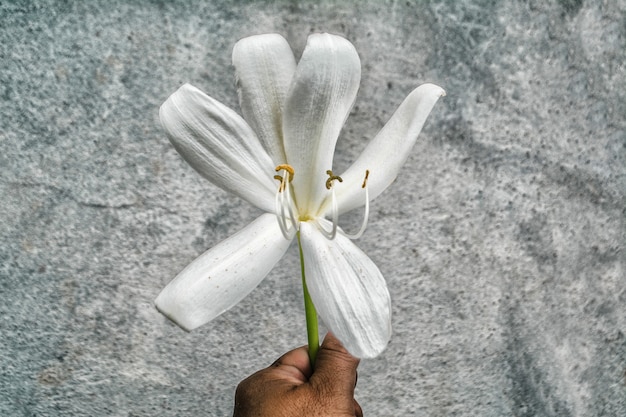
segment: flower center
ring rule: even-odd
[[[289,183],[293,181],[295,174],[294,168],[288,164],[280,164],[275,169],[276,172],[282,172],[282,175],[275,174],[273,178],[280,182],[276,195],[275,202],[275,211],[280,228],[283,235],[288,240],[292,239],[295,234],[299,229],[299,223],[303,221],[314,221],[320,232],[331,240],[335,238],[338,227],[338,208],[334,186],[334,181],[343,182],[341,177],[333,174],[332,170],[326,170],[328,177],[325,184],[327,189],[331,194],[331,212],[332,226],[330,231],[325,229],[317,219],[307,214],[296,217],[294,204]],[[364,219],[358,232],[354,234],[349,234],[342,231],[345,236],[351,239],[357,239],[362,235],[367,225],[369,214],[369,197],[367,185],[370,171],[366,170],[363,182],[360,188],[364,189],[365,207]]]

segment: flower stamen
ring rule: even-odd
[[[326,173],[329,177],[326,181],[326,187],[331,193],[331,202],[332,224],[332,228],[329,232],[325,229],[318,223],[318,226],[321,232],[330,240],[334,239],[336,235],[338,226],[338,206],[337,204],[335,190],[332,186],[334,181],[336,180],[340,182],[344,182],[342,178],[333,174],[332,170],[327,170]]]
[[[334,175],[332,171],[333,170],[327,170],[326,173],[329,177],[326,181],[326,187],[329,191],[332,187],[332,183],[334,180],[338,180],[339,182],[343,182],[343,179],[339,176]]]
[[[284,171],[284,177],[280,175],[274,175],[273,178],[281,182],[281,187],[280,185],[279,192],[280,192],[285,190],[286,184],[287,173],[289,174],[288,181],[292,183],[295,173],[295,171],[291,165],[287,164],[279,164],[275,169],[276,173],[282,170]]]
[[[289,164],[282,164],[275,168],[276,172],[283,170],[283,175],[275,175],[273,178],[281,182],[275,197],[275,211],[281,232],[286,239],[291,240],[298,229],[298,223],[294,213],[290,187],[288,187],[288,182],[292,181],[296,172]],[[288,214],[291,227],[287,222],[287,216]]]
[[[370,171],[366,169],[362,187],[365,191],[365,205],[364,203],[365,208],[363,221],[359,230],[354,234],[350,234],[342,231],[345,236],[352,240],[360,238],[364,232],[366,228],[368,223],[369,213],[369,194],[367,184],[368,179]]]

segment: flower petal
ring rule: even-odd
[[[376,136],[367,146],[355,162],[341,176],[344,182],[335,184],[337,188],[335,189],[339,213],[343,213],[363,205],[364,201],[362,188],[365,172],[369,169],[368,186],[369,199],[372,200],[384,191],[397,177],[409,154],[430,112],[439,98],[446,94],[443,89],[433,84],[424,84],[413,90],[396,111],[388,122]],[[330,212],[330,199],[324,202],[323,212]]]
[[[202,175],[214,184],[225,190],[237,195],[263,210],[272,212],[274,208],[274,197],[277,187],[273,178],[274,164],[247,123],[232,110],[190,85],[185,84],[167,99],[160,109],[161,122],[172,144],[183,158]]]
[[[238,89],[240,105],[244,117],[256,133],[275,165],[287,163],[283,147],[282,120],[283,105],[296,67],[295,58],[286,40],[278,34],[266,34],[248,37],[238,41],[233,50],[232,60],[236,71],[236,81]]]
[[[391,335],[391,306],[389,293],[383,276],[371,259],[344,236],[338,233],[334,240],[330,240],[323,236],[311,222],[304,222],[300,224],[301,242],[303,251],[307,286],[318,313],[328,328],[337,336],[352,355],[362,358],[375,357],[383,351],[387,344]]]
[[[332,159],[337,138],[354,102],[360,81],[360,61],[357,53],[352,44],[344,38],[328,34],[315,34],[310,36],[295,73],[285,106],[283,121],[284,143],[287,160],[295,170],[293,184],[300,213],[314,214],[326,193],[325,182],[327,178],[325,172],[332,168]]]
[[[245,228],[202,254],[190,264],[171,282],[164,288],[155,301],[157,309],[185,330],[190,331],[210,321],[235,305],[256,287],[284,254],[290,242],[282,236],[274,214],[265,213]]]

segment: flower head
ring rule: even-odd
[[[366,224],[370,201],[384,191],[398,175],[429,113],[439,97],[445,94],[439,86],[424,84],[413,91],[349,169],[338,176],[331,169],[336,140],[354,102],[360,81],[360,60],[352,44],[342,37],[326,34],[312,34],[297,65],[285,38],[270,33],[243,39],[236,44],[232,55],[243,117],[190,85],[184,85],[163,104],[160,111],[161,121],[174,147],[192,167],[214,184],[241,197],[266,212],[242,230],[202,254],[181,272],[156,298],[156,308],[184,329],[191,330],[213,319],[236,304],[259,284],[283,255],[297,232],[300,236],[308,289],[321,318],[352,354],[358,357],[374,357],[384,350],[391,335],[390,298],[384,278],[372,260],[355,246],[351,239],[360,236]],[[346,234],[337,224],[339,214],[365,205],[365,218],[362,229],[354,235]]]

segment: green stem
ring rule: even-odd
[[[304,300],[308,342],[308,351],[311,364],[314,367],[317,354],[319,347],[319,337],[317,315],[315,307],[308,291],[305,276],[305,271],[304,260],[299,231],[298,230],[297,235],[301,267],[302,283],[304,295]]]

